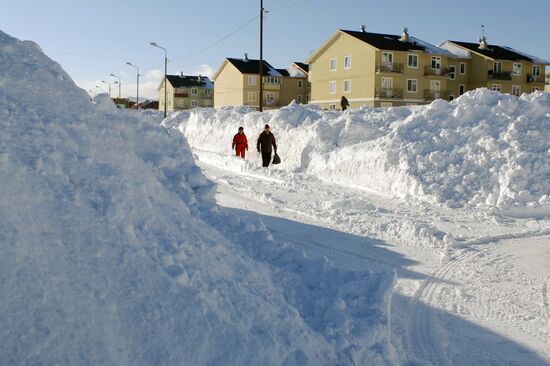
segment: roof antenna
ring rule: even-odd
[[[483,25],[481,25],[482,31],[482,35],[479,39],[479,49],[484,50],[486,50],[488,47],[487,40],[485,34],[485,26]]]
[[[400,41],[403,42],[408,42],[409,40],[408,28],[406,27],[404,28],[403,29],[403,33],[401,34]]]
[[[365,33],[366,31],[366,26],[365,25],[361,25],[361,32]]]

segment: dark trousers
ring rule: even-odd
[[[271,161],[271,152],[262,152],[262,157],[263,165],[261,166],[265,167],[268,167]]]

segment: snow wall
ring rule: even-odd
[[[468,93],[451,102],[438,100],[429,105],[378,109],[362,108],[344,112],[322,110],[317,107],[292,104],[287,107],[261,114],[244,107],[228,107],[196,110],[173,115],[165,123],[166,127],[178,128],[186,136],[194,151],[230,155],[231,138],[242,124],[252,145],[247,159],[259,162],[259,156],[255,151],[255,142],[265,123],[269,124],[277,139],[283,163],[277,168],[313,174],[330,182],[362,188],[378,194],[457,207],[468,206],[500,210],[519,215],[550,215],[550,94],[541,92],[516,97],[480,89]]]
[[[0,364],[15,365],[374,365],[395,364],[389,341],[389,306],[395,275],[391,273],[350,272],[336,269],[323,259],[311,260],[288,244],[275,242],[261,221],[244,222],[226,213],[213,203],[213,186],[199,171],[184,136],[161,127],[159,113],[116,110],[107,96],[100,96],[94,101],[32,42],[22,42],[0,32],[0,263]],[[314,113],[295,106],[287,112]]]

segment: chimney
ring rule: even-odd
[[[409,39],[408,28],[404,27],[406,28],[403,28],[403,33],[401,34],[400,41],[403,42],[409,42]]]
[[[248,55],[246,52],[244,55],[244,61],[248,62],[249,61],[248,56]]]
[[[183,72],[184,71],[180,71],[180,77],[184,77]]]
[[[361,32],[366,33],[366,26],[365,25],[361,25]]]
[[[198,82],[201,82],[202,77],[199,73],[199,75],[197,79]]]
[[[484,25],[482,25],[482,35],[479,39],[479,44],[480,42],[479,49],[484,50],[488,49],[487,38],[486,40],[485,31]]]

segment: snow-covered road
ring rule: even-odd
[[[195,149],[199,164],[207,176],[218,185],[217,201],[231,213],[242,217],[259,215],[276,241],[293,243],[312,257],[325,256],[338,267],[357,270],[396,270],[398,280],[392,302],[392,341],[403,365],[550,365],[550,219],[515,219],[478,210],[442,208],[425,204],[388,199],[363,190],[326,183],[312,176],[273,167],[266,171],[249,162]]]

